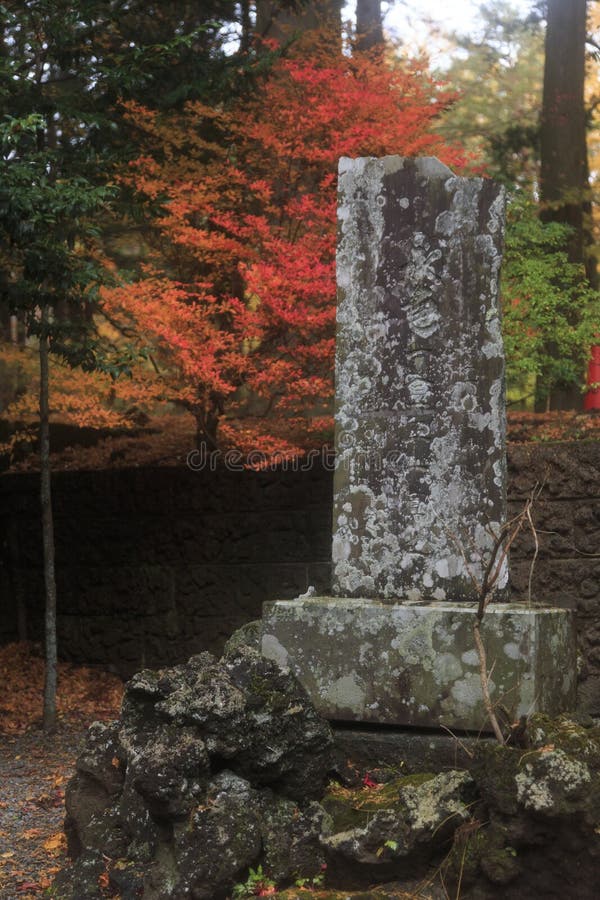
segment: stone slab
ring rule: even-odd
[[[263,604],[261,653],[295,672],[321,714],[330,720],[451,729],[477,731],[489,729],[482,699],[478,660],[472,636],[476,605],[468,602],[408,602],[391,604],[363,598],[309,597]],[[503,705],[512,719],[538,711],[553,715],[574,708],[576,687],[576,647],[572,613],[567,610],[522,604],[493,603],[487,608],[481,632],[487,653],[492,701]]]
[[[350,727],[333,723],[335,770],[347,781],[354,780],[359,784],[363,777],[377,769],[389,770],[400,775],[407,775],[425,772],[440,772],[455,769],[470,769],[477,758],[477,751],[482,743],[496,743],[496,738],[490,735],[450,734],[415,729],[390,727],[386,729],[358,726]]]
[[[336,354],[336,456],[333,527],[333,594],[342,597],[366,597],[394,602],[398,597],[414,600],[475,600],[494,537],[505,517],[505,438],[504,359],[498,308],[498,288],[504,224],[504,190],[490,179],[458,177],[435,158],[408,159],[392,157],[340,159],[337,269],[338,291]],[[506,599],[506,566],[496,583],[496,599]]]

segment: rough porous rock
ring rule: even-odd
[[[405,767],[401,758],[393,769],[375,769],[359,788],[324,785],[330,767],[331,731],[317,716],[297,682],[240,642],[220,662],[206,654],[174,669],[140,673],[128,685],[121,720],[110,725],[94,725],[66,793],[68,846],[75,863],[58,875],[53,894],[63,900],[99,900],[108,895],[130,900],[224,900],[258,868],[290,899],[297,879],[325,881],[323,898],[368,898],[409,895],[440,898],[441,872],[445,892],[469,900],[547,900],[596,900],[600,845],[600,728],[591,720],[532,716],[519,747],[500,746],[488,740],[469,746],[471,769],[399,775]],[[420,895],[414,886],[433,877],[439,882]]]
[[[560,898],[564,900],[595,900],[598,895],[598,872],[600,865],[600,728],[576,723],[566,717],[534,716],[529,724],[530,745],[525,748],[507,748],[489,743],[481,745],[472,773],[481,800],[473,812],[472,826],[455,836],[454,846],[447,863],[447,877],[461,882],[461,896],[482,900],[501,896],[505,900],[527,900],[535,898]]]
[[[369,792],[335,789],[323,799],[323,805],[332,817],[332,835],[323,838],[323,843],[339,869],[359,863],[364,868],[363,875],[367,880],[373,878],[372,867],[402,871],[402,858],[409,858],[413,867],[417,856],[421,861],[431,858],[447,841],[458,826],[470,818],[469,806],[474,797],[474,783],[468,772],[450,771],[438,775],[428,774],[397,778]]]
[[[398,878],[397,891],[408,890],[405,877],[427,879],[434,870],[441,874],[447,895],[467,900],[537,900],[556,897],[562,900],[595,900],[598,896],[598,872],[600,868],[600,728],[589,719],[576,722],[563,715],[553,719],[537,714],[529,720],[523,746],[502,746],[483,740],[476,749],[469,773],[455,770],[439,774],[398,776],[383,785],[350,790],[339,788],[330,790],[321,803],[332,817],[330,834],[322,837],[335,887],[350,888]]]
[[[98,877],[107,875],[110,889],[119,892],[122,900],[142,896],[148,900],[204,900],[228,896],[234,883],[262,861],[281,879],[290,881],[297,872],[313,878],[325,861],[319,838],[328,831],[328,816],[315,799],[321,797],[331,764],[332,735],[328,724],[318,716],[299,683],[242,641],[237,641],[219,662],[206,652],[175,668],[137,673],[126,686],[121,719],[107,726],[94,724],[66,792],[66,829],[70,854],[76,859],[72,868],[58,875],[57,894],[65,900],[102,897]]]
[[[247,646],[260,652],[260,647],[262,631],[262,619],[255,619],[238,628],[226,642],[223,649],[224,656],[230,656],[235,653],[240,646]]]

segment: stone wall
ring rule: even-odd
[[[325,594],[330,588],[330,554],[332,474],[317,466],[306,472],[194,472],[182,467],[57,473],[54,482],[61,653],[74,660],[112,665],[126,675],[139,668],[182,660],[204,648],[220,652],[224,640],[237,626],[259,615],[263,600],[297,596],[312,585]],[[600,443],[583,442],[570,444],[514,445],[509,448],[509,491],[512,512],[517,512],[536,485],[543,488],[533,516],[538,529],[539,551],[532,579],[532,599],[576,609],[586,668],[581,692],[586,704],[600,713]],[[16,595],[26,598],[30,637],[41,637],[43,596],[36,475],[4,475],[0,481],[0,640],[17,637]],[[512,594],[526,597],[534,545],[531,535],[524,534],[514,545],[511,566]]]
[[[536,562],[532,569],[536,548],[532,532],[523,533],[513,546],[511,557],[511,587],[514,598],[528,597],[530,574],[532,600],[576,610],[582,662],[580,689],[580,706],[600,715],[600,442],[575,442],[571,443],[511,445],[508,456],[510,511],[513,515],[520,511],[531,492],[542,490],[533,512],[539,545]]]
[[[73,660],[114,665],[122,674],[183,659],[202,649],[221,650],[223,642],[238,626],[258,616],[263,599],[295,596],[312,584],[328,591],[330,578],[331,474],[319,468],[304,472],[217,472],[164,468],[57,473],[53,479],[59,608],[58,627],[61,654]],[[14,639],[17,627],[16,595],[26,597],[29,634],[35,639],[41,638],[43,597],[37,475],[18,475],[0,477],[0,639]]]

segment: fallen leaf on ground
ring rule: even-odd
[[[3,713],[0,732],[12,734],[22,733],[35,724],[41,722],[45,663],[40,645],[32,642],[19,642],[0,647],[0,677],[3,688]],[[117,676],[102,669],[75,665],[71,663],[59,662],[58,667],[57,707],[59,718],[84,723],[95,720],[110,720],[118,714],[123,692],[123,683]],[[19,762],[23,756],[19,754],[14,759]]]
[[[62,832],[58,832],[46,839],[43,844],[43,848],[48,852],[54,853],[62,851],[66,846],[66,840],[64,835]]]

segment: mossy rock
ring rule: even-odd
[[[381,887],[357,891],[317,890],[293,888],[271,895],[278,900],[419,900],[428,896],[425,894],[416,894],[412,891],[404,891],[400,888],[389,888]]]
[[[500,830],[478,821],[474,822],[456,831],[452,848],[443,865],[444,883],[456,887],[460,884],[462,892],[476,882],[482,873],[494,884],[505,886],[515,880],[520,875],[520,865],[517,852],[513,847],[505,844]]]
[[[332,818],[334,833],[364,826],[378,811],[402,808],[401,790],[409,786],[419,786],[436,777],[434,773],[420,773],[404,777],[399,777],[376,787],[346,788],[339,785],[330,786],[321,803]]]
[[[600,852],[600,730],[590,721],[576,721],[565,715],[554,718],[537,714],[528,722],[529,747],[523,748],[487,744],[478,746],[476,762],[471,770],[483,803],[474,812],[481,825],[462,840],[461,829],[455,834],[454,845],[446,863],[445,878],[450,885],[460,883],[465,896],[489,897],[501,895],[508,900],[560,895],[573,900],[597,898],[597,864]]]
[[[322,803],[333,821],[332,833],[321,840],[335,869],[342,872],[350,867],[356,875],[395,878],[406,877],[409,868],[420,868],[439,853],[453,833],[455,829],[470,818],[469,808],[474,786],[469,774],[463,771],[452,770],[436,775],[429,773],[398,778],[386,784],[358,789],[331,788]]]
[[[535,714],[531,719],[528,725],[528,732],[531,738],[533,748],[538,749],[544,746],[552,745],[569,755],[573,755],[593,768],[600,770],[600,726],[594,724],[591,718],[585,717],[585,724],[566,715],[562,715],[554,718],[540,714]]]
[[[528,729],[532,746],[526,749],[489,744],[478,747],[477,759],[472,771],[483,799],[490,808],[506,816],[528,813],[552,818],[579,814],[594,817],[600,794],[600,729],[581,726],[564,715],[553,719],[547,716],[537,715],[531,718]],[[595,818],[600,821],[600,810]]]

